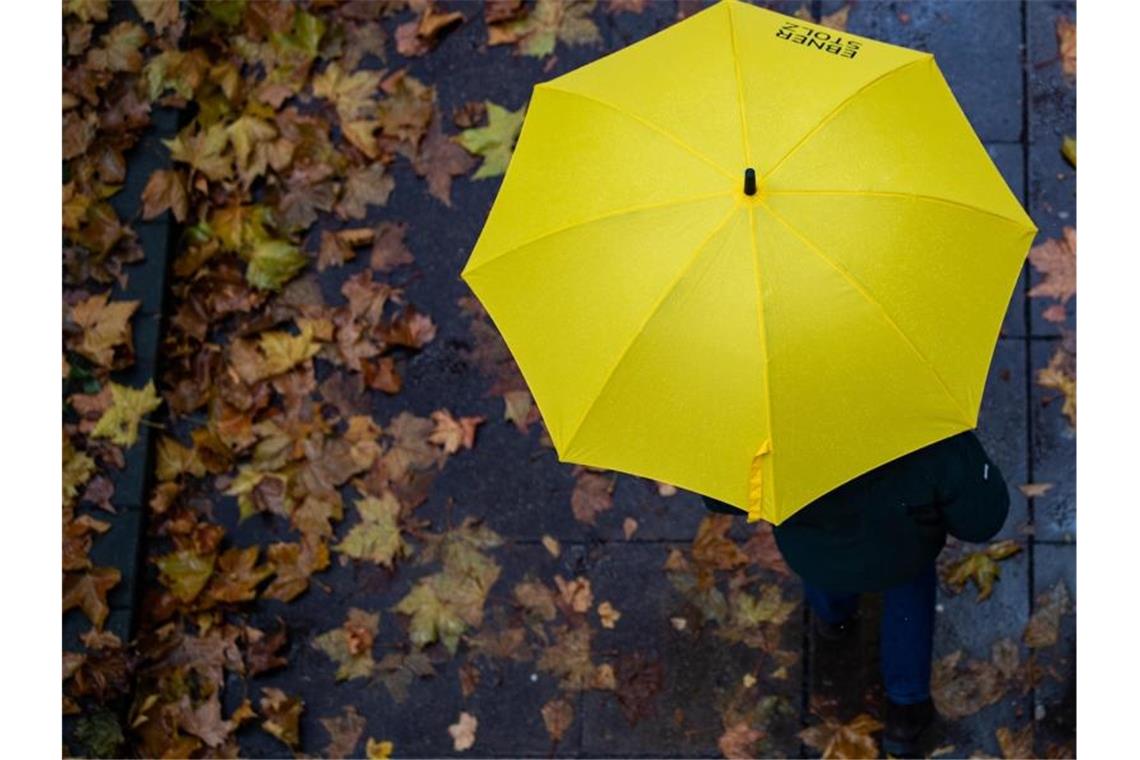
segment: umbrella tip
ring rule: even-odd
[[[744,175],[744,193],[749,196],[755,195],[757,190],[756,177],[755,170],[752,168],[746,168]]]

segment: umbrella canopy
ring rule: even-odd
[[[932,55],[832,30],[731,0],[726,0],[621,51],[535,87],[510,167],[463,276],[498,327],[531,389],[560,459],[649,477],[714,497],[748,511],[748,521],[780,522],[822,494],[883,463],[976,425],[986,375],[1005,309],[1036,228],[1004,182],[960,109]]]

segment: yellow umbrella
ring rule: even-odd
[[[932,55],[825,28],[732,0],[726,0],[619,52],[535,87],[509,170],[463,276],[497,325],[529,385],[561,460],[632,473],[703,493],[748,511],[748,521],[780,522],[822,494],[886,461],[975,426],[987,372],[1005,309],[1036,228],[1004,182],[961,111]]]

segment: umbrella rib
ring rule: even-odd
[[[607,372],[604,380],[583,414],[572,428],[566,440],[565,448],[568,456],[573,444],[574,440],[598,401],[604,394],[620,365],[665,302],[695,263],[713,238],[722,231],[739,210],[738,206],[734,205],[695,248],[689,258],[662,293]]]
[[[726,178],[734,179],[735,175],[728,171],[716,162],[670,132],[642,118],[611,103],[588,94],[551,86],[549,83],[536,85],[536,89],[540,88],[573,96],[589,101],[607,108],[664,137],[686,152],[709,166]]]
[[[620,217],[642,211],[659,209],[682,205],[731,195],[732,191],[719,191],[711,193],[705,193],[672,200],[625,207],[562,226],[544,233],[513,246],[474,266],[464,270],[465,276],[508,255],[519,251],[547,238],[601,221]]]
[[[757,295],[757,306],[759,334],[763,356],[764,376],[763,380],[768,431],[768,444],[774,449],[774,427],[772,413],[770,385],[771,376],[769,363],[768,334],[765,315],[759,254],[759,247],[756,237],[755,212],[753,206],[749,206],[749,235],[753,260],[753,265]],[[772,495],[772,503],[776,504],[775,478],[771,477],[768,487]]]
[[[794,154],[812,137],[832,120],[837,117],[840,112],[866,90],[894,75],[915,65],[933,59],[932,55],[926,55],[885,72],[862,86],[838,104],[828,113],[808,132],[787,151],[773,166],[765,175],[769,178]]]
[[[809,195],[872,197],[901,198],[907,198],[921,201],[939,203],[993,217],[1024,229],[1024,224],[1020,221],[981,207],[942,197],[925,194],[882,191],[861,191],[834,189],[821,189],[819,190],[802,190],[770,191],[767,196],[786,195],[790,196]]]
[[[781,224],[807,247],[839,273],[851,287],[855,289],[869,304],[876,308],[887,323],[919,358],[930,371],[953,404],[956,410],[963,415],[965,422],[972,428],[971,416],[951,390],[944,378],[929,359],[901,328],[878,299],[844,266],[828,255],[782,216],[764,202],[765,209]]]
[[[730,3],[727,8],[735,78],[743,148],[746,166],[751,167],[752,163],[746,118],[746,113],[736,33],[733,11],[735,3]]]

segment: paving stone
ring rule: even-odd
[[[1019,644],[1022,662],[1029,651],[1019,642],[1029,614],[1029,552],[1023,551],[999,563],[1000,577],[993,587],[992,597],[978,602],[976,590],[970,585],[957,596],[940,584],[936,622],[934,656],[936,660],[959,649],[963,650],[963,656],[972,659],[989,660],[993,643],[1007,637]],[[1002,725],[1016,730],[1032,719],[1032,700],[1017,689],[1010,689],[998,703],[956,721],[940,720],[939,728],[931,738],[931,747],[954,745],[955,749],[951,756],[964,757],[977,752],[983,752],[996,757],[1001,755],[994,733]],[[968,551],[979,547],[963,546]]]
[[[1046,752],[1051,745],[1070,748],[1067,753],[1041,756],[1074,756],[1076,736],[1076,596],[1077,590],[1076,567],[1076,545],[1054,545],[1039,543],[1035,546],[1034,565],[1034,594],[1043,594],[1062,580],[1069,592],[1073,613],[1062,617],[1058,645],[1037,651],[1037,662],[1047,670],[1055,673],[1056,677],[1047,677],[1035,688],[1038,752]]]
[[[1000,2],[938,0],[924,3],[882,2],[852,3],[847,28],[852,33],[932,53],[962,108],[982,140],[1015,142],[1021,139],[1023,102],[1022,79],[1020,64],[1021,29],[1020,4]],[[823,13],[837,9],[842,3],[823,3]]]
[[[998,341],[990,368],[977,430],[978,437],[989,456],[999,468],[1007,483],[1011,501],[1009,515],[997,538],[1022,538],[1029,519],[1027,499],[1017,487],[1028,481],[1028,444],[1025,371],[1025,340],[1003,338]]]
[[[1029,148],[1030,164],[1030,180],[1029,213],[1039,229],[1034,245],[1040,244],[1051,238],[1062,238],[1064,227],[1076,227],[1076,172],[1065,160],[1060,152],[1060,137],[1055,141],[1044,141],[1032,144]],[[1042,316],[1044,310],[1059,302],[1051,297],[1030,297],[1030,329],[1033,336],[1053,336],[1061,334],[1062,329],[1074,330],[1078,298],[1074,296],[1065,306],[1066,320],[1060,323],[1047,320]],[[1031,267],[1029,282],[1031,286],[1043,281],[1044,276]]]
[[[121,580],[108,594],[108,603],[112,608],[129,610],[134,607],[139,581],[137,570],[145,517],[141,510],[122,510],[115,514],[109,514],[102,510],[92,509],[88,511],[95,517],[110,524],[110,528],[106,533],[94,536],[89,556],[93,564],[98,567],[111,566],[118,568],[121,574]]]
[[[587,568],[596,604],[608,600],[622,615],[612,630],[601,629],[596,639],[598,651],[618,653],[642,652],[647,658],[659,660],[664,668],[664,684],[655,701],[655,713],[631,726],[611,693],[584,692],[582,753],[588,757],[722,757],[716,742],[725,730],[721,716],[729,700],[740,691],[744,674],[756,676],[755,699],[775,696],[771,721],[762,727],[768,734],[759,756],[788,756],[798,752],[799,711],[801,700],[802,661],[788,668],[784,681],[769,677],[776,666],[769,656],[740,644],[730,645],[715,637],[715,623],[695,632],[692,625],[677,632],[669,618],[684,615],[686,604],[662,568],[672,548],[688,549],[689,543],[638,544],[633,542],[598,545],[587,555]],[[801,616],[797,610],[783,627],[780,647],[797,651],[802,637]],[[800,600],[798,583],[784,581],[784,596]],[[774,575],[764,580],[777,581]]]
[[[517,662],[477,658],[472,661],[481,673],[481,685],[469,698],[463,698],[457,671],[470,657],[466,644],[453,659],[437,646],[433,653],[441,658],[436,676],[411,682],[405,702],[397,702],[383,684],[363,679],[335,682],[336,663],[310,644],[315,637],[342,624],[350,607],[380,613],[379,633],[373,650],[376,658],[407,645],[406,618],[389,609],[411,590],[416,578],[439,570],[436,564],[421,568],[402,562],[394,575],[369,563],[341,563],[334,557],[333,565],[308,592],[286,605],[269,599],[257,601],[251,623],[265,631],[277,630],[276,616],[288,619],[288,669],[248,679],[249,696],[257,703],[261,687],[274,686],[304,698],[306,706],[301,720],[303,743],[309,752],[319,752],[328,740],[318,718],[338,715],[345,705],[353,705],[368,721],[365,736],[394,741],[396,757],[537,757],[577,755],[581,711],[576,708],[574,723],[554,752],[540,713],[543,704],[559,695],[557,680],[548,673],[536,673],[534,661]],[[495,608],[510,611],[513,586],[529,574],[552,586],[555,573],[571,579],[582,567],[582,551],[575,547],[565,547],[559,558],[551,557],[543,546],[512,543],[488,552],[502,567],[502,574],[493,586],[485,610],[483,630],[501,628]],[[238,733],[243,756],[280,756],[285,749],[272,738],[252,725]],[[448,729],[464,710],[479,720],[475,746],[467,752],[455,752]],[[243,688],[237,683],[226,694],[227,712],[239,703]],[[594,645],[594,662],[602,662],[601,648]]]
[[[1076,434],[1062,413],[1063,398],[1059,392],[1039,386],[1035,381],[1037,371],[1047,366],[1060,341],[1035,341],[1030,342],[1032,436],[1033,480],[1038,483],[1052,483],[1053,487],[1043,495],[1032,500],[1036,535],[1039,540],[1074,541],[1077,533],[1076,502]]]
[[[116,285],[112,291],[112,300],[139,300],[139,305],[135,319],[143,315],[162,315],[166,299],[167,269],[168,256],[173,257],[176,243],[176,231],[169,222],[137,222],[133,226],[145,254],[144,260],[126,267],[127,283],[125,289]]]
[[[1011,191],[1023,206],[1026,206],[1024,153],[1021,145],[1012,143],[993,143],[986,145],[986,149]],[[1013,337],[1025,335],[1027,330],[1025,319],[1025,280],[1029,266],[1027,262],[1022,268],[1012,292],[1005,316],[1001,328],[1001,335]]]
[[[1059,57],[1056,22],[1063,17],[1076,22],[1075,3],[1070,0],[1034,0],[1025,4],[1025,14],[1027,49],[1025,70],[1027,77],[1029,100],[1029,142],[1036,144],[1059,144],[1062,135],[1075,135],[1076,97],[1075,83],[1066,80]]]

